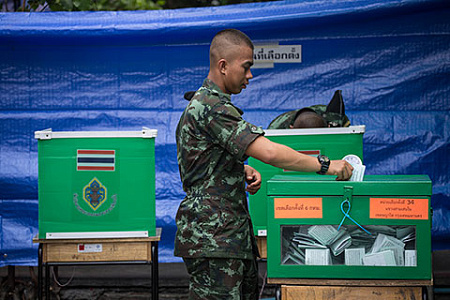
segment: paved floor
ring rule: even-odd
[[[52,286],[52,299],[84,300],[89,299],[95,300],[138,299],[150,299],[150,266],[144,265],[110,266],[79,266],[75,267],[67,266],[58,268],[58,285],[54,280]],[[0,291],[0,299],[11,300],[19,299],[23,300],[36,299],[36,281],[37,267],[15,267],[15,279],[14,284],[15,290],[11,290],[11,283],[8,279],[8,267],[2,267],[0,271],[1,286]],[[188,277],[183,264],[179,263],[160,263],[159,268],[159,298],[163,300],[170,299],[187,299]],[[433,268],[435,299],[439,300],[450,299],[450,250],[433,252]],[[260,265],[260,286],[263,290],[262,299],[275,299],[277,287],[273,285],[263,285],[266,270],[264,261]]]

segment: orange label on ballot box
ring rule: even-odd
[[[322,202],[322,198],[274,198],[274,215],[276,219],[281,218],[322,218],[323,212]]]
[[[397,198],[370,198],[370,218],[381,219],[412,219],[427,220],[429,208],[428,203],[428,199],[419,199]]]

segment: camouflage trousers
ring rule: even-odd
[[[258,268],[256,260],[246,259],[216,258],[183,258],[188,272],[190,274],[189,295],[189,300],[198,299],[206,299],[211,300],[215,299],[252,300],[256,300],[259,298],[258,287]]]

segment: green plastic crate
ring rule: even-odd
[[[359,279],[431,279],[431,212],[430,201],[432,185],[428,175],[366,175],[363,182],[335,181],[333,176],[277,175],[268,181],[267,186],[269,198],[268,205],[268,278],[326,278]]]
[[[340,128],[324,128],[302,129],[265,130],[265,136],[270,140],[290,147],[306,154],[316,156],[319,154],[327,155],[331,160],[342,159],[345,155],[352,154],[356,155],[363,160],[363,135],[365,131],[365,125]],[[265,236],[267,231],[267,205],[266,182],[275,175],[280,174],[307,174],[300,172],[294,172],[285,170],[271,166],[253,158],[249,158],[248,164],[260,172],[262,179],[261,189],[254,195],[249,195],[249,210],[252,220],[254,233],[259,236]]]
[[[156,130],[145,128],[141,131],[133,131],[55,132],[48,130],[34,132],[38,143],[38,155],[39,175],[38,179],[39,195],[39,238],[44,239],[144,237],[155,236],[155,154],[154,154]]]

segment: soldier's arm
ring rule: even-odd
[[[260,136],[251,143],[246,150],[246,154],[273,166],[294,171],[309,172],[316,172],[320,170],[321,166],[317,158],[297,152],[291,148],[281,144],[275,143],[262,136]],[[329,175],[337,175],[337,180],[348,180],[351,176],[353,168],[350,164],[342,160],[332,160],[327,173]]]

